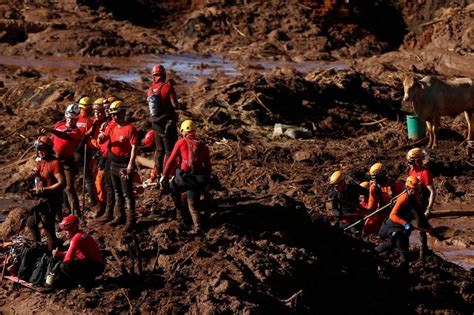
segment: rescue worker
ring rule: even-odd
[[[53,250],[53,256],[62,260],[60,267],[61,273],[66,276],[66,279],[85,288],[92,287],[96,277],[103,273],[105,267],[105,263],[97,242],[91,236],[79,229],[79,220],[77,216],[73,215],[69,215],[64,218],[60,224],[60,228],[66,231],[70,242],[68,250],[64,251]]]
[[[86,137],[90,137],[90,152],[94,154],[92,160],[87,167],[91,170],[92,179],[95,185],[94,193],[98,203],[98,209],[95,216],[96,218],[101,216],[105,213],[106,207],[106,196],[104,171],[105,165],[100,165],[102,158],[102,148],[98,141],[98,136],[101,130],[107,122],[106,120],[106,116],[103,104],[105,100],[103,97],[95,100],[92,107],[94,115],[94,120],[92,126],[86,133]],[[105,152],[107,152],[107,148],[105,148]],[[107,147],[108,143],[105,144]]]
[[[91,207],[97,206],[96,193],[94,187],[94,181],[92,177],[91,168],[90,164],[93,157],[97,150],[91,142],[90,136],[86,136],[87,132],[91,129],[94,121],[90,117],[93,110],[93,104],[92,100],[88,97],[82,97],[79,102],[80,116],[77,125],[79,129],[80,129],[84,136],[83,140],[79,146],[77,150],[78,154],[78,159],[77,164],[81,166],[80,172],[84,171],[83,175],[86,182],[86,187]],[[86,165],[84,168],[84,154],[86,154]]]
[[[124,230],[129,231],[133,230],[136,224],[135,209],[135,199],[133,193],[133,180],[135,169],[135,161],[137,150],[138,134],[134,126],[125,120],[126,109],[122,101],[115,101],[109,106],[109,111],[115,123],[110,125],[102,132],[98,136],[99,143],[103,143],[110,140],[108,155],[111,161],[111,178],[115,194],[116,208],[118,212],[110,225],[115,226],[126,223]],[[126,218],[125,217],[125,207],[127,207]]]
[[[114,102],[120,99],[116,98],[118,97],[112,96],[108,96],[110,97],[105,98],[103,103],[106,116],[108,121],[112,121],[112,117],[110,116],[109,109],[110,105]]]
[[[164,164],[169,157],[178,137],[176,125],[178,121],[178,115],[176,111],[179,107],[176,94],[172,85],[166,81],[166,69],[161,65],[155,64],[152,69],[151,73],[153,77],[153,81],[151,86],[147,92],[147,100],[149,108],[150,116],[149,120],[152,124],[152,128],[155,132],[155,145],[156,149],[154,159],[155,166],[149,182],[156,180],[157,176],[162,173]]]
[[[339,220],[337,226],[339,228],[344,228],[364,215],[363,214],[362,209],[359,208],[359,195],[364,193],[363,188],[356,184],[346,182],[344,174],[340,171],[336,171],[330,176],[329,183],[331,186],[330,197],[332,200],[332,210],[335,215],[338,215]],[[353,229],[353,232],[357,232],[357,229]]]
[[[414,218],[416,221],[416,225],[422,228],[431,229],[431,228],[422,210],[419,199],[419,195],[421,184],[419,180],[413,176],[409,176],[405,183],[405,190],[397,200],[388,218],[386,218],[379,232],[379,236],[385,240],[376,247],[376,251],[380,253],[396,247],[400,255],[400,269],[407,274],[408,270],[409,235],[413,229],[411,222]]]
[[[403,182],[389,178],[388,177],[384,165],[378,162],[371,166],[369,173],[371,178],[370,185],[368,207],[368,212],[371,213],[384,206],[390,203],[392,199],[400,194],[404,189]],[[366,220],[363,230],[365,234],[376,234],[379,230],[385,218],[387,217],[389,210],[385,211],[381,211]]]
[[[78,171],[74,159],[74,154],[82,139],[83,135],[77,126],[80,110],[78,104],[71,104],[67,106],[65,113],[65,120],[57,122],[53,128],[43,127],[39,128],[41,134],[51,133],[51,139],[53,143],[53,148],[56,154],[57,158],[62,164],[64,171],[66,185],[65,190],[69,205],[70,208],[73,214],[80,215],[79,200],[75,187],[75,181]],[[62,212],[58,214],[58,219],[62,220]]]
[[[177,142],[165,166],[159,182],[162,187],[166,187],[169,182],[169,177],[176,162],[179,158],[180,164],[176,171],[176,175],[173,179],[170,186],[177,211],[177,218],[183,217],[183,209],[181,193],[186,192],[188,208],[194,225],[193,232],[201,232],[201,220],[198,207],[201,195],[205,193],[210,179],[211,171],[210,153],[208,148],[197,135],[195,125],[192,120],[186,120],[181,124],[180,131],[183,138]]]
[[[37,154],[37,163],[35,168],[31,177],[35,179],[35,185],[34,192],[36,196],[46,199],[46,203],[41,204],[35,208],[27,220],[27,225],[31,232],[33,241],[41,242],[41,236],[38,225],[41,222],[46,234],[48,247],[51,251],[56,247],[58,243],[55,232],[55,221],[56,213],[62,212],[62,198],[65,181],[62,167],[55,155],[53,148],[53,144],[50,138],[43,135],[38,138],[34,144]]]
[[[427,158],[427,152],[419,148],[414,148],[409,150],[406,157],[409,165],[409,175],[418,178],[421,184],[420,197],[420,203],[426,217],[429,218],[436,196],[436,190],[434,186],[432,173],[430,171],[422,162]],[[425,232],[420,232],[421,245],[420,252],[420,256],[423,260],[428,250],[427,236]]]
[[[363,194],[360,194],[359,197],[359,205],[363,210],[364,214],[367,213],[368,206],[369,192],[370,188],[370,184],[367,180],[363,182],[358,185],[363,188]]]

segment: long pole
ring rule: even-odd
[[[402,195],[402,194],[406,192],[406,190],[403,190],[401,193],[391,199],[387,204],[383,206],[366,216],[350,225],[344,228],[344,232],[345,231],[357,225],[362,222],[371,217],[390,206],[391,206],[392,202]]]
[[[87,140],[84,144],[84,148],[83,169],[83,174],[82,201],[82,209],[81,216],[84,216],[85,210],[85,191],[86,177],[87,159]]]

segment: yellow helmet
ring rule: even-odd
[[[420,148],[414,148],[410,150],[409,150],[406,156],[407,161],[408,160],[411,160],[422,159],[426,157],[426,152]]]
[[[419,188],[421,183],[419,179],[417,177],[413,176],[409,176],[406,180],[405,185],[406,188],[415,188],[413,189]]]
[[[79,102],[79,106],[81,109],[85,109],[90,107],[92,103],[92,100],[88,97],[85,97],[81,98]]]
[[[384,165],[382,163],[378,162],[374,164],[370,167],[369,174],[371,177],[375,177],[380,175],[384,173],[385,169]]]
[[[340,171],[335,171],[330,177],[329,181],[330,185],[335,185],[343,181],[344,179],[344,174]]]
[[[122,101],[115,101],[110,105],[109,109],[109,113],[112,114],[116,114],[120,112],[125,110],[125,106]]]
[[[180,127],[180,132],[185,135],[192,131],[194,131],[196,130],[194,122],[191,120],[187,120],[183,121]]]
[[[95,100],[92,106],[93,110],[103,110],[104,108],[104,103],[105,99],[103,98],[99,98]]]
[[[364,188],[369,189],[370,183],[367,181],[365,181],[359,184],[359,185]]]

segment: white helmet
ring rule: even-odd
[[[73,103],[69,105],[68,105],[66,110],[65,113],[65,117],[69,119],[74,118],[79,118],[80,110],[80,108],[78,104]]]

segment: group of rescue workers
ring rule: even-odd
[[[427,167],[425,163],[428,157],[427,152],[419,148],[410,149],[406,156],[409,165],[408,176],[405,182],[389,178],[385,166],[381,163],[376,163],[369,168],[370,181],[366,181],[359,184],[347,183],[344,174],[340,171],[335,171],[330,177],[329,182],[331,186],[330,198],[332,211],[338,219],[337,226],[341,228],[348,229],[353,233],[358,233],[366,235],[377,234],[383,239],[382,243],[376,246],[375,250],[380,253],[396,248],[400,255],[400,269],[408,273],[408,265],[409,237],[413,229],[424,229],[420,233],[420,258],[425,260],[428,249],[426,230],[432,229],[428,221],[436,196],[436,191],[433,184],[433,177],[431,172]],[[410,222],[415,220],[415,226]]]
[[[46,234],[48,247],[56,258],[62,259],[61,270],[72,282],[89,285],[104,269],[104,261],[96,241],[89,235],[80,229],[79,219],[84,213],[84,201],[81,209],[75,185],[77,174],[82,170],[90,207],[97,210],[95,218],[103,217],[102,222],[114,227],[125,224],[124,231],[131,232],[136,228],[135,200],[133,184],[137,175],[135,162],[138,148],[138,131],[126,118],[126,104],[121,100],[111,96],[93,101],[88,97],[81,98],[78,103],[68,105],[65,112],[65,119],[56,123],[53,128],[44,126],[39,129],[40,135],[35,142],[37,164],[31,175],[35,182],[34,193],[45,201],[41,207],[37,207],[26,222],[34,241],[41,241],[38,224],[41,223]],[[436,194],[431,173],[424,165],[425,152],[417,147],[407,153],[410,170],[405,183],[389,178],[383,164],[377,162],[368,170],[372,181],[359,184],[347,183],[342,171],[335,171],[330,177],[332,208],[339,219],[338,226],[342,228],[351,227],[353,232],[368,234],[377,234],[385,240],[375,250],[382,252],[396,247],[400,253],[401,267],[407,271],[409,236],[414,227],[410,222],[415,217],[419,227],[430,227],[427,218],[432,208]],[[166,80],[166,72],[163,66],[155,65],[152,70],[153,81],[146,98],[148,104],[152,129],[144,138],[144,146],[155,146],[154,167],[151,176],[145,183],[150,185],[154,182],[164,190],[170,192],[176,207],[178,220],[183,221],[187,207],[193,223],[193,232],[200,233],[202,228],[198,205],[207,188],[210,179],[211,169],[209,149],[196,134],[196,127],[193,121],[184,119],[179,128],[182,138],[178,140],[178,114],[176,110],[180,109],[174,89]],[[67,251],[57,250],[60,245],[56,235],[56,222],[60,222],[59,227],[66,232],[71,242]],[[359,224],[352,223],[392,203],[391,213],[379,211]],[[423,258],[428,250],[426,233],[421,233],[421,254]],[[65,212],[71,213],[63,218]]]
[[[103,218],[102,222],[114,227],[125,224],[124,231],[131,232],[136,228],[135,200],[133,184],[137,176],[135,161],[139,142],[137,129],[126,118],[126,103],[113,96],[92,101],[89,97],[82,97],[79,102],[68,105],[65,111],[65,119],[56,123],[53,128],[44,126],[39,129],[40,136],[35,140],[36,166],[29,179],[34,180],[34,193],[44,201],[28,218],[27,225],[31,232],[33,241],[42,241],[38,225],[41,223],[46,235],[48,247],[56,258],[62,259],[61,271],[72,282],[87,285],[104,270],[105,263],[95,239],[80,229],[79,219],[84,213],[84,197],[81,211],[80,203],[75,184],[79,171],[83,172],[84,183],[89,199],[89,206],[96,209],[95,218]],[[176,110],[180,109],[173,86],[166,81],[166,72],[163,66],[155,65],[152,70],[153,81],[146,98],[148,104],[152,129],[144,138],[145,146],[155,145],[154,168],[150,177],[145,183],[150,185],[154,182],[164,190],[170,192],[175,203],[178,219],[182,221],[185,215],[184,208],[188,208],[193,224],[193,231],[197,233],[203,231],[198,206],[209,182],[211,171],[211,166],[209,149],[196,134],[196,127],[193,121],[185,120],[179,125],[182,139],[178,140],[178,115]],[[60,229],[65,230],[70,240],[69,248],[64,252],[57,249],[61,246],[56,235],[56,221]],[[63,212],[69,214],[63,218]]]

